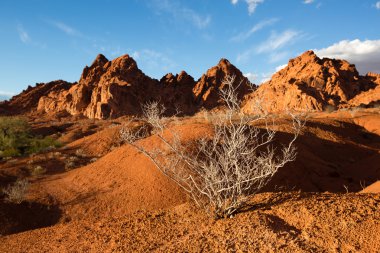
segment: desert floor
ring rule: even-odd
[[[376,181],[380,179],[380,109],[359,109],[327,113],[312,113],[296,143],[298,152],[297,160],[279,171],[261,193],[252,196],[249,206],[233,217],[226,219],[214,220],[198,209],[174,183],[157,170],[149,160],[130,146],[120,142],[119,131],[126,118],[105,121],[74,118],[30,118],[35,133],[57,136],[65,145],[61,148],[30,156],[0,162],[0,186],[5,186],[20,177],[27,177],[32,184],[26,201],[18,205],[0,202],[0,252],[233,252],[380,252],[380,184]],[[170,125],[186,138],[197,138],[210,130],[209,118],[200,113],[192,117],[174,118]],[[287,120],[278,120],[275,125],[279,142],[290,138],[290,126]],[[147,148],[160,145],[154,135],[141,141]],[[32,176],[29,171],[38,164],[47,170],[44,174]]]

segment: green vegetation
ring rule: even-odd
[[[31,132],[31,128],[25,118],[19,117],[0,117],[0,158],[12,157],[36,153],[46,150],[50,148],[59,147],[61,144],[52,138],[50,137],[43,137],[33,136]]]

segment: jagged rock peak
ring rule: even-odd
[[[138,66],[136,62],[130,55],[126,54],[125,54],[111,61],[113,67],[119,68],[134,69],[138,69]]]
[[[98,65],[99,67],[99,65],[102,66],[106,64],[109,60],[102,54],[98,54],[97,56],[91,65],[92,66]]]
[[[229,65],[231,64],[229,60],[224,58],[221,58],[219,61],[218,66]]]
[[[333,59],[325,58],[321,59],[312,51],[307,51],[301,55],[290,60],[287,66],[276,73],[272,76],[271,80],[261,85],[253,97],[254,99],[265,96],[269,105],[267,110],[276,111],[282,111],[287,109],[314,110],[323,110],[329,107],[339,107],[348,103],[348,101],[360,93],[374,87],[373,81],[368,78],[360,76],[354,65],[344,60]]]
[[[305,51],[301,56],[299,56],[300,58],[309,59],[319,59],[319,58],[315,53],[313,50],[307,50],[309,51]]]
[[[187,72],[183,71],[182,71],[178,74],[174,75],[171,73],[169,73],[164,76],[160,79],[160,83],[164,84],[165,85],[180,85],[193,86],[195,85],[195,81],[193,77],[188,74]]]
[[[193,85],[195,84],[195,82],[194,78],[185,71],[181,71],[178,76],[177,79],[179,83],[181,83]]]
[[[321,60],[322,61],[312,50],[308,50],[301,55],[295,58],[289,60],[288,67],[292,67],[299,64],[307,64],[312,63],[321,64]]]
[[[219,94],[219,90],[224,87],[223,81],[225,77],[230,76],[234,76],[236,79],[236,83],[241,82],[243,84],[239,87],[238,94],[239,98],[241,98],[248,93],[251,87],[251,83],[249,81],[242,73],[239,69],[238,69],[226,59],[222,58],[217,65],[211,68],[200,78],[198,82],[193,89],[193,92],[197,102],[207,109],[213,108],[216,105],[221,105]]]

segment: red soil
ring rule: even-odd
[[[122,145],[116,138],[120,124],[109,127],[112,122],[78,121],[62,130],[62,136],[67,136],[74,132],[83,133],[70,135],[77,138],[61,150],[61,155],[52,161],[64,161],[78,149],[90,156],[102,155],[98,160],[87,165],[64,173],[49,165],[45,175],[30,178],[32,186],[28,198],[30,210],[26,209],[22,219],[17,218],[18,210],[0,211],[0,225],[5,228],[1,233],[10,235],[0,237],[0,252],[176,252],[181,251],[196,252],[200,251],[297,252],[380,252],[380,227],[380,194],[341,194],[347,191],[359,192],[364,185],[368,185],[380,179],[380,136],[356,124],[358,119],[348,112],[338,113],[312,115],[297,142],[298,159],[278,172],[263,193],[253,196],[251,206],[244,212],[237,214],[234,218],[215,221],[196,208],[172,181],[158,171],[148,159],[128,145]],[[172,121],[172,129],[181,133],[181,137],[187,140],[209,134],[211,130],[206,120],[199,116]],[[30,157],[0,163],[0,179],[10,182],[20,175],[28,176],[24,169]],[[276,127],[279,132],[277,140],[281,142],[290,138],[288,121],[278,121]],[[147,149],[160,145],[156,137],[152,136],[140,141]],[[358,117],[378,118],[377,110],[358,111]],[[46,164],[50,153],[36,155],[34,164]],[[96,129],[96,133],[90,134],[90,129]],[[29,224],[23,222],[28,219],[33,222]],[[44,217],[51,217],[44,223]],[[35,126],[41,129],[36,121]],[[303,192],[293,192],[299,189]],[[327,191],[335,193],[320,193]]]

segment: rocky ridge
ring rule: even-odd
[[[89,118],[96,118],[101,119],[126,115],[135,115],[141,113],[141,105],[149,101],[157,100],[164,104],[167,109],[167,114],[173,114],[179,112],[186,114],[191,114],[197,111],[200,107],[205,106],[208,110],[221,104],[216,95],[217,90],[223,86],[222,81],[226,75],[232,75],[236,76],[237,80],[242,80],[243,84],[239,90],[241,97],[248,93],[249,81],[241,72],[228,61],[224,59],[220,61],[218,65],[212,68],[197,82],[189,75],[184,71],[176,75],[170,73],[166,75],[159,81],[146,76],[138,67],[136,62],[128,54],[109,61],[102,55],[98,55],[90,67],[85,67],[79,82],[71,87],[70,89],[60,93],[52,92],[41,97],[38,104],[38,111],[51,112],[66,111],[73,115],[82,114]]]
[[[72,83],[61,80],[51,81],[53,82],[43,83],[37,83],[35,87],[29,86],[23,91],[19,94],[13,97],[8,101],[2,102],[0,106],[0,111],[3,111],[3,114],[21,114],[33,111],[37,109],[40,99],[41,99],[50,94],[60,94],[64,93],[72,87],[76,83]]]
[[[323,111],[322,110],[374,104],[380,100],[380,74],[369,73],[365,76],[360,76],[354,65],[346,61],[326,58],[321,59],[312,51],[307,51],[300,56],[290,60],[287,66],[273,75],[271,80],[258,87],[250,83],[240,70],[225,59],[221,59],[217,65],[211,68],[197,81],[184,71],[175,75],[170,72],[159,80],[148,77],[139,69],[135,60],[127,54],[110,61],[103,55],[98,55],[91,65],[84,68],[78,83],[69,83],[61,80],[30,87],[7,102],[3,102],[0,106],[1,114],[18,113],[25,113],[37,110],[38,112],[54,114],[64,112],[74,115],[82,115],[89,118],[105,119],[128,115],[139,115],[141,111],[141,104],[154,100],[159,101],[167,108],[167,114],[172,115],[178,113],[185,115],[191,115],[203,108],[209,110],[223,105],[218,96],[218,90],[224,87],[223,81],[226,76],[236,76],[236,85],[240,84],[238,94],[243,104],[243,111],[247,113],[253,113],[252,105],[258,100],[263,101],[268,111],[281,111],[286,109]]]
[[[244,112],[251,112],[251,106],[255,100],[263,100],[269,111],[283,111],[287,109],[306,110],[314,110],[321,111],[331,108],[335,109],[350,106],[350,100],[358,95],[378,86],[371,75],[364,76],[360,76],[354,65],[344,60],[331,59],[327,58],[320,59],[313,51],[307,51],[300,56],[290,60],[287,66],[273,75],[271,79],[263,84],[253,93],[248,97],[243,108]]]

